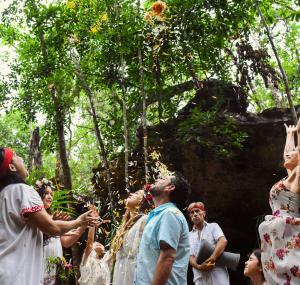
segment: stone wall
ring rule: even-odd
[[[148,129],[149,150],[158,150],[161,154],[161,161],[168,166],[169,170],[182,172],[189,181],[192,189],[191,201],[203,201],[207,209],[208,221],[217,222],[223,230],[229,242],[228,251],[240,252],[242,256],[239,272],[231,272],[231,285],[237,285],[248,284],[242,273],[246,256],[253,248],[259,247],[259,241],[257,233],[257,227],[265,215],[271,213],[268,202],[269,190],[274,183],[285,176],[286,172],[281,166],[283,149],[285,141],[285,132],[284,123],[292,123],[289,109],[277,109],[267,110],[257,116],[246,112],[246,105],[245,94],[235,86],[229,85],[216,88],[209,86],[198,92],[193,100],[182,110],[177,118]],[[234,157],[228,158],[218,157],[212,150],[213,146],[208,148],[196,142],[184,143],[177,139],[178,124],[190,116],[192,108],[199,108],[204,111],[218,105],[219,117],[224,118],[230,116],[235,120],[238,130],[246,132],[248,136],[244,143],[243,149],[237,152]],[[133,189],[143,184],[143,164],[142,137],[141,130],[138,130],[138,143],[132,154],[130,160],[135,163],[130,169],[130,175],[137,184],[133,185]],[[119,159],[111,166],[114,173],[113,184],[118,190],[124,189],[123,160],[121,154]],[[189,284],[193,284],[190,278]]]

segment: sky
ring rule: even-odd
[[[0,66],[1,66],[0,70],[0,74],[5,76],[6,75],[9,73],[8,61],[13,57],[15,53],[13,48],[12,47],[4,46],[0,38]],[[0,0],[0,13],[2,13],[4,9],[8,7],[8,5],[12,3],[14,1],[12,0]]]

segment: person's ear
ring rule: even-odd
[[[166,190],[169,192],[171,192],[171,191],[175,190],[175,185],[171,185],[173,184],[169,185],[168,185]]]
[[[14,164],[11,163],[7,166],[9,166],[9,170],[12,172],[17,172],[17,169]]]

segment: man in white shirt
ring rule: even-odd
[[[201,202],[197,202],[189,205],[188,210],[191,220],[194,226],[192,230],[189,234],[190,248],[190,265],[192,266],[194,275],[194,285],[229,285],[229,276],[226,267],[218,265],[216,262],[218,258],[223,252],[227,244],[227,241],[221,229],[217,223],[207,223],[205,220],[206,214],[205,205]],[[209,258],[201,264],[198,264],[196,261],[199,251],[201,243],[204,239],[213,245],[215,249]]]

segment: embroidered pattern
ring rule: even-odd
[[[37,205],[35,206],[29,207],[22,209],[21,214],[22,217],[26,217],[24,216],[28,213],[33,213],[38,212],[44,209],[44,206],[42,205]]]

